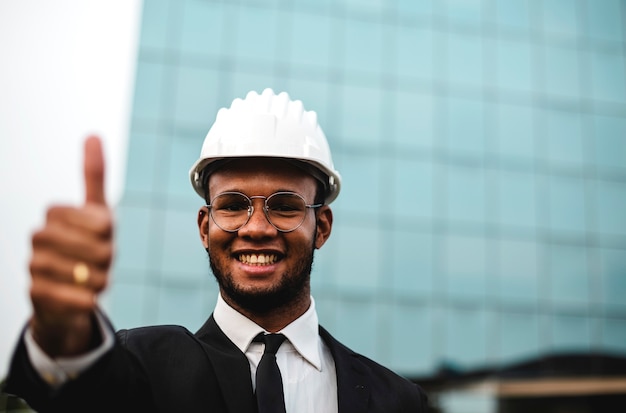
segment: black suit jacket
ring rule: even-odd
[[[57,390],[51,390],[30,364],[23,341],[19,343],[12,361],[5,391],[25,399],[38,412],[205,412],[254,413],[256,409],[247,357],[224,335],[211,316],[195,335],[181,326],[157,326],[118,331],[114,348],[75,380],[69,381]],[[401,412],[426,412],[426,396],[419,387],[369,359],[352,351],[333,338],[327,331],[320,327],[320,334],[332,353],[336,368],[339,413],[376,412],[384,413]]]

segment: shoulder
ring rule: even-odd
[[[190,350],[195,347],[199,349],[199,345],[198,341],[190,331],[184,327],[176,325],[159,325],[153,326],[117,330],[116,335],[117,341],[124,347],[134,353],[146,355],[151,354],[159,354],[180,352],[182,350]]]
[[[121,329],[116,332],[116,336],[123,344],[128,344],[145,341],[165,340],[168,341],[174,340],[175,341],[184,340],[194,336],[192,333],[184,327],[176,325],[159,325],[155,326],[151,326],[126,329]]]
[[[427,396],[420,386],[394,372],[390,369],[367,357],[352,350],[337,340],[326,330],[320,327],[320,335],[330,350],[335,362],[338,378],[349,376],[358,376],[365,377],[372,392],[372,397],[380,402],[385,403],[392,400],[409,409],[408,411],[426,411],[427,401]],[[413,410],[416,406],[422,409]]]

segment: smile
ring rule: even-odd
[[[277,255],[273,254],[241,254],[238,256],[238,260],[243,263],[249,265],[260,265],[258,266],[267,265],[271,265],[277,261]]]

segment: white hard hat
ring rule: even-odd
[[[334,167],[328,142],[317,121],[317,114],[313,111],[305,111],[300,100],[292,101],[285,91],[277,95],[270,89],[265,89],[260,95],[253,91],[249,92],[244,100],[238,98],[233,101],[230,108],[221,108],[218,112],[215,121],[205,138],[199,159],[195,162],[190,170],[190,178],[195,191],[204,198],[206,181],[203,177],[202,171],[215,161],[231,158],[258,157],[284,158],[293,161],[300,161],[307,171],[323,183],[326,191],[325,202],[329,205],[339,194],[341,177]]]

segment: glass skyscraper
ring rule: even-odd
[[[343,180],[342,192],[333,206],[335,223],[330,241],[316,254],[311,284],[322,324],[347,345],[407,376],[428,376],[444,365],[462,370],[509,363],[544,354],[569,351],[626,354],[626,129],[625,2],[616,0],[386,0],[144,0],[124,196],[116,207],[118,250],[112,286],[105,303],[117,328],[166,323],[183,324],[194,332],[212,311],[218,293],[196,226],[196,212],[203,202],[193,191],[187,175],[218,109],[251,90],[285,91],[318,114]]]

